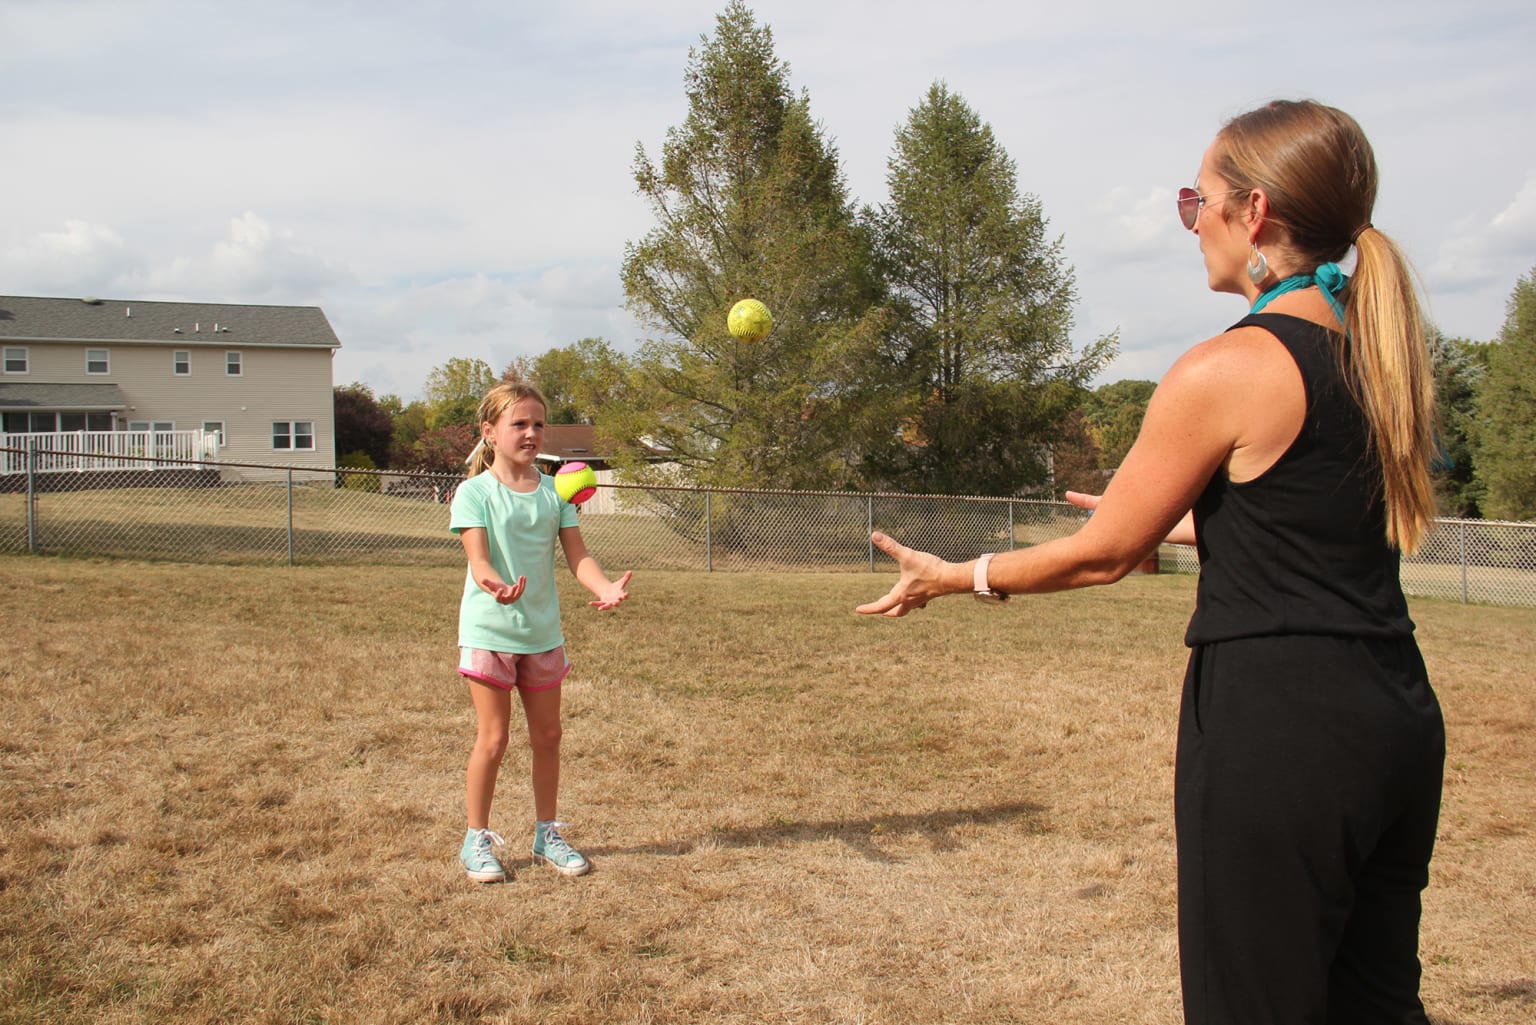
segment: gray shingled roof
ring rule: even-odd
[[[129,343],[139,342],[255,346],[271,345],[336,348],[341,344],[319,307],[273,306],[107,299],[79,299],[0,296],[0,340],[17,342],[50,341]]]
[[[77,410],[96,411],[126,408],[126,401],[116,384],[78,384],[0,383],[0,410],[11,412],[36,410],[65,411]]]

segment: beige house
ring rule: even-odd
[[[287,469],[335,466],[332,357],[340,342],[320,308],[171,302],[0,296],[0,447],[13,448],[26,438],[53,435],[54,444],[79,445],[82,452],[106,452],[127,439],[133,450],[222,463],[260,464],[226,469],[225,478],[258,479],[282,476]]]

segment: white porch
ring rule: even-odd
[[[218,460],[218,433],[199,430],[167,431],[141,430],[0,433],[0,473],[13,474],[36,472],[155,470],[192,462],[198,463]]]

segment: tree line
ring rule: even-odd
[[[859,207],[848,193],[836,150],[774,49],[772,33],[740,0],[732,0],[689,56],[684,76],[689,111],[654,158],[638,145],[632,168],[636,186],[654,216],[654,228],[625,248],[622,275],[628,309],[655,334],[629,354],[596,337],[515,361],[498,373],[480,359],[454,358],[431,371],[420,400],[407,403],[358,383],[336,388],[337,453],[342,465],[457,472],[478,434],[473,415],[481,394],[504,377],[534,380],[550,400],[549,422],[592,424],[604,455],[632,482],[987,495],[1058,494],[1067,488],[1098,491],[1134,440],[1154,384],[1135,380],[1090,387],[1119,351],[1115,333],[1076,348],[1071,338],[1077,296],[1074,273],[1038,199],[1019,189],[1016,167],[982,118],[942,82],[934,82],[897,131],[887,166],[888,202]],[[1443,515],[1536,519],[1536,280],[1535,270],[1517,285],[1500,339],[1482,344],[1431,333],[1441,405],[1441,498]],[[726,312],[744,296],[762,299],[774,314],[775,330],[762,342],[740,343],[726,331]]]

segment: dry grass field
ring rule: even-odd
[[[566,593],[566,627],[576,669],[568,685],[562,818],[596,870],[576,881],[530,865],[526,747],[509,751],[493,818],[517,877],[507,885],[473,885],[457,869],[464,765],[474,726],[464,685],[452,671],[460,568],[209,566],[0,556],[0,1023],[889,1023],[1178,1022],[1171,790],[1174,728],[1193,578],[1137,577],[1110,588],[986,607],[958,598],[900,622],[857,618],[851,607],[884,591],[887,575],[638,573],[625,608],[600,614]],[[1426,1002],[1439,1025],[1514,1025],[1536,1019],[1536,611],[1416,601],[1413,610],[1448,720],[1450,750],[1441,832],[1423,928]]]

